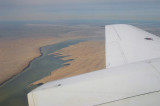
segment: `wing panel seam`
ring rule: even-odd
[[[120,99],[115,100],[104,103],[99,104],[95,105],[92,106],[98,106],[111,103],[120,101],[132,98],[141,96],[146,95],[148,95],[154,93],[160,92],[160,90],[156,90],[158,91],[154,91],[150,92],[137,95],[133,96],[127,97]]]
[[[128,62],[123,49],[122,48],[120,44],[120,42],[116,41],[119,47],[119,49],[124,60],[124,63],[128,63]],[[119,34],[118,33],[118,32],[114,26],[112,26],[112,28],[115,32],[119,39],[121,40],[121,38]]]

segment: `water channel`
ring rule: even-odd
[[[69,40],[56,44],[47,46],[40,48],[41,54],[42,55],[32,60],[28,66],[19,74],[10,79],[0,86],[0,106],[28,106],[27,95],[27,93],[38,86],[40,85],[30,86],[31,82],[32,83],[44,77],[49,75],[52,71],[64,66],[64,63],[72,60],[67,60],[65,61],[61,60],[62,56],[60,57],[55,56],[57,55],[52,54],[54,52],[70,45],[72,45],[80,42],[84,40]],[[51,55],[49,55],[50,53]]]

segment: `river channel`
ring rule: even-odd
[[[19,74],[10,79],[0,86],[0,106],[28,106],[27,95],[28,91],[29,92],[38,86],[40,85],[30,86],[31,82],[32,83],[44,77],[49,75],[52,71],[64,66],[64,63],[72,60],[65,60],[67,61],[61,60],[62,56],[60,57],[55,56],[57,55],[52,54],[54,52],[70,45],[72,45],[80,42],[84,40],[69,40],[67,41],[61,42],[57,44],[46,46],[40,48],[41,54],[42,55],[32,60],[26,68]],[[51,55],[49,55],[50,53]]]

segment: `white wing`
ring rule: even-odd
[[[160,62],[160,38],[141,30],[129,25],[110,25],[106,27],[106,61],[107,69],[102,70],[81,75],[60,80],[50,82],[43,85],[34,90],[28,94],[28,100],[30,106],[94,106],[92,105],[99,106],[103,105],[110,106],[149,106],[153,105],[156,106],[160,106]]]
[[[135,27],[128,25],[108,25],[110,26],[106,26],[106,64],[107,68],[120,65],[126,64],[139,61],[151,59],[160,57],[160,39],[159,37],[144,31]]]

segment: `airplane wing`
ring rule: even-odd
[[[108,25],[110,26],[106,26],[106,64],[107,62],[106,67],[108,68],[116,66],[140,61],[145,60],[156,58],[159,58],[160,56],[160,39],[159,37],[144,31],[135,27],[128,25]]]
[[[39,87],[32,91],[28,94],[28,98],[29,106],[149,106],[153,105],[156,106],[160,106],[160,46],[160,38],[156,36],[135,27],[134,26],[121,24],[122,25],[108,25],[105,27],[106,35],[106,69],[101,70],[68,78],[63,79],[49,82]]]

